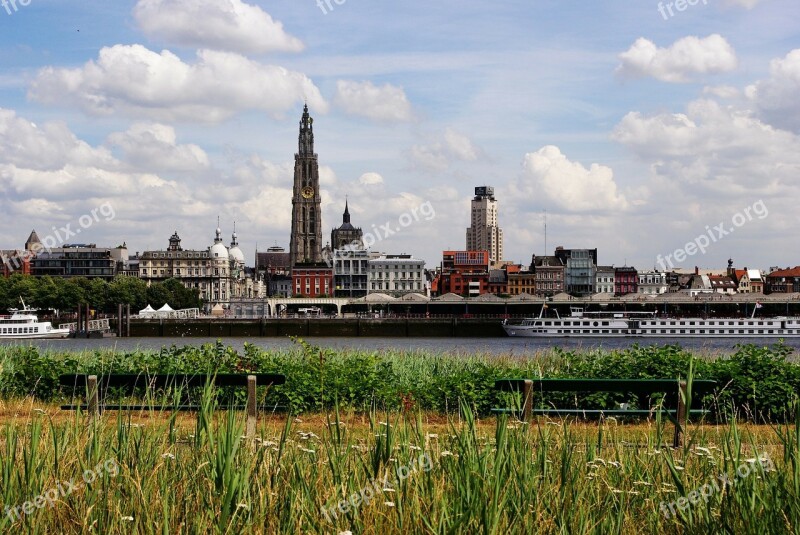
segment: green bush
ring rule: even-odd
[[[634,346],[624,350],[579,352],[557,349],[526,357],[465,356],[408,351],[372,351],[323,349],[297,339],[294,347],[287,350],[265,350],[248,343],[241,352],[220,342],[199,346],[165,347],[158,351],[119,352],[111,350],[76,353],[41,352],[37,348],[11,346],[0,349],[0,395],[7,398],[29,396],[44,400],[66,399],[73,393],[57,385],[59,373],[285,373],[287,384],[271,388],[261,401],[266,406],[283,406],[294,413],[327,410],[338,406],[357,410],[413,408],[442,412],[455,412],[463,402],[480,415],[490,414],[491,408],[507,403],[493,388],[497,378],[577,377],[586,378],[686,378],[691,363],[695,379],[715,379],[719,389],[702,402],[723,418],[733,414],[754,421],[781,421],[800,387],[800,367],[790,360],[793,349],[780,343],[770,346],[740,345],[729,357],[699,358],[679,346]],[[547,404],[588,408],[615,408],[621,401],[645,407],[658,400],[632,398],[624,394],[597,393],[593,394],[568,393],[548,395]]]

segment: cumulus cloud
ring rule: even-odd
[[[124,160],[135,167],[147,166],[148,169],[163,171],[194,171],[207,169],[210,165],[208,155],[198,146],[193,144],[183,145],[177,144],[176,132],[172,126],[156,123],[134,123],[127,131],[111,134],[108,138],[108,143],[121,149],[124,155]]]
[[[91,115],[123,114],[138,117],[147,117],[162,121],[181,120],[204,122],[219,122],[243,110],[261,110],[276,115],[287,111],[305,100],[320,112],[326,113],[327,105],[314,83],[304,74],[277,66],[260,64],[237,54],[207,50],[198,50],[196,63],[186,63],[170,51],[154,52],[141,45],[117,45],[101,49],[97,59],[75,69],[48,67],[41,69],[29,88],[29,97],[40,103],[63,106],[74,106]]]
[[[734,195],[771,195],[796,197],[798,185],[795,177],[800,164],[800,139],[792,133],[776,129],[761,121],[750,112],[722,106],[713,100],[698,100],[689,105],[686,113],[668,113],[646,116],[638,112],[632,112],[626,115],[614,130],[613,137],[646,161],[652,163],[652,172],[662,186],[673,192],[683,190],[692,196],[713,194],[716,200]]]
[[[245,53],[259,53],[275,51],[299,52],[305,47],[301,41],[285,32],[282,25],[259,7],[236,0],[139,0],[133,10],[134,17],[145,34],[171,43],[198,48],[207,48]]]
[[[604,212],[626,210],[630,204],[624,195],[619,192],[611,168],[594,163],[588,169],[580,163],[571,161],[555,146],[546,146],[535,152],[526,154],[524,160],[524,169],[522,175],[511,184],[514,198],[527,200],[544,197],[564,210],[574,212]]]
[[[44,171],[61,169],[68,163],[79,165],[100,165],[110,168],[115,167],[115,162],[110,152],[103,148],[95,148],[77,138],[63,122],[47,122],[40,127],[32,122],[20,117],[12,110],[0,108],[0,161],[7,164],[20,165],[33,169]]]
[[[788,53],[784,58],[772,60],[770,64],[770,78],[756,83],[747,87],[745,91],[746,96],[756,107],[761,116],[771,124],[794,131],[800,131],[800,101],[797,97],[800,92],[800,49],[795,49]]]
[[[737,57],[731,45],[719,34],[714,34],[704,38],[690,36],[680,39],[667,48],[658,48],[651,40],[640,38],[625,52],[619,55],[621,63],[617,69],[619,75],[627,77],[652,77],[661,81],[677,83],[690,81],[693,75],[722,73],[734,70],[737,65]]]
[[[359,178],[358,181],[360,185],[378,185],[384,183],[384,179],[380,174],[373,172],[363,173]]]
[[[388,83],[379,87],[368,81],[361,82],[340,80],[337,83],[337,91],[334,100],[335,104],[349,114],[368,118],[375,121],[384,122],[400,122],[409,121],[413,118],[411,106],[403,89]]]
[[[445,171],[453,161],[476,161],[484,156],[483,151],[473,143],[469,137],[448,127],[436,140],[424,145],[420,144],[412,146],[408,153],[409,158],[415,168],[433,171]]]

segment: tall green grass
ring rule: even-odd
[[[352,413],[341,413],[336,406],[316,432],[301,430],[290,416],[282,426],[262,426],[256,440],[244,439],[241,415],[235,412],[212,413],[213,401],[197,417],[197,427],[174,427],[167,417],[136,425],[130,413],[108,413],[92,423],[82,415],[57,422],[38,412],[33,418],[5,424],[0,430],[0,493],[3,507],[21,505],[71,479],[80,483],[83,472],[112,462],[117,471],[100,473],[95,481],[17,519],[0,517],[0,533],[323,533],[486,533],[796,533],[800,528],[800,407],[793,422],[754,433],[744,431],[734,422],[716,429],[689,428],[685,447],[674,450],[665,445],[657,426],[629,431],[608,420],[594,430],[565,421],[517,422],[501,417],[494,426],[481,426],[467,403],[433,434],[419,411],[370,412],[363,426]],[[668,518],[659,504],[676,501],[724,474],[731,476],[743,465],[753,467],[748,476]],[[768,471],[756,460],[767,453],[775,465]],[[421,467],[421,457],[429,459],[424,468],[408,473],[402,467]]]

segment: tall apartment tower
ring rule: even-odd
[[[292,266],[301,263],[318,263],[323,262],[322,249],[322,228],[319,183],[318,156],[314,152],[313,118],[310,117],[307,105],[305,105],[300,123],[299,136],[299,152],[295,154],[295,166],[292,205],[292,224],[290,242],[290,262]]]
[[[466,230],[466,250],[471,251],[479,251],[484,250],[489,252],[490,265],[494,266],[503,260],[503,237],[502,230],[498,225],[498,203],[494,196],[494,187],[475,187],[475,196],[471,203],[471,227]]]

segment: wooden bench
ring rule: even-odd
[[[231,404],[222,408],[235,409],[245,409],[247,413],[247,437],[254,437],[257,415],[256,386],[284,385],[286,378],[281,374],[108,374],[103,376],[80,374],[66,374],[59,377],[60,386],[73,387],[73,392],[80,389],[85,391],[85,404],[68,404],[60,406],[62,410],[86,410],[93,418],[105,410],[124,410],[137,411],[154,409],[154,405],[136,405],[116,403],[106,403],[107,395],[112,388],[121,393],[131,394],[142,388],[173,390],[189,388],[201,388],[212,385],[216,387],[247,387],[247,398],[245,407],[241,407]],[[199,411],[200,406],[181,403],[162,407],[166,410]]]
[[[496,413],[505,413],[518,414],[523,420],[528,421],[532,415],[621,416],[650,416],[657,412],[666,415],[675,425],[673,445],[677,447],[682,444],[683,430],[689,415],[704,415],[709,411],[685,407],[688,391],[687,382],[674,379],[499,379],[495,383],[496,390],[518,392],[522,394],[522,402],[519,409],[492,409]],[[551,408],[534,408],[534,394],[546,392],[605,392],[643,394],[665,393],[664,402],[658,407],[651,409],[596,409],[592,410]],[[691,384],[692,399],[698,399],[715,388],[716,380],[694,380]]]

